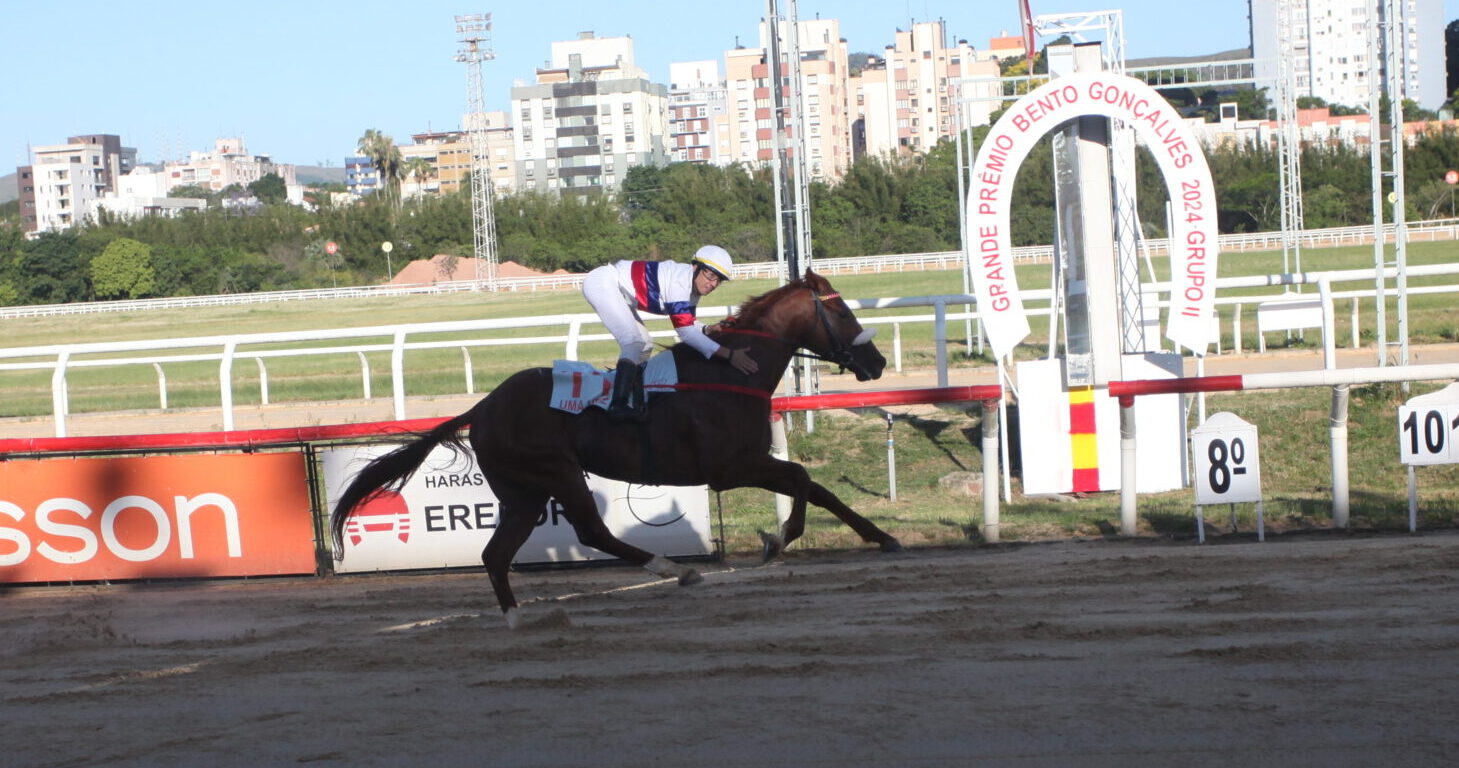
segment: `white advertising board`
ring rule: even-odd
[[[336,562],[336,572],[351,572],[481,566],[481,553],[497,525],[498,503],[471,456],[458,456],[446,447],[438,447],[399,493],[383,493],[355,511],[345,529],[343,559]],[[589,475],[587,480],[607,527],[620,539],[655,553],[676,556],[707,555],[713,551],[706,487],[667,487],[634,485]],[[602,552],[579,544],[575,532],[553,500],[542,511],[537,527],[515,558],[515,563],[544,563],[611,558]],[[397,446],[372,444],[321,451],[328,506],[331,510],[347,484],[367,461]]]
[[[1191,447],[1195,474],[1196,504],[1204,505],[1261,502],[1260,463],[1257,427],[1228,412],[1221,412],[1212,415],[1191,433]]]

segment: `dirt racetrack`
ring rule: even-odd
[[[744,558],[701,565],[706,582],[686,589],[623,566],[518,572],[513,584],[545,626],[509,632],[501,622],[480,572],[17,589],[0,592],[0,736],[5,766],[798,766],[1459,765],[1459,533],[1439,532],[1415,536],[1324,533],[1203,546],[1147,540],[1109,540],[879,552],[796,552],[764,568]]]

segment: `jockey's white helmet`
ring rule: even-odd
[[[732,278],[733,261],[729,253],[722,247],[715,245],[705,245],[697,250],[692,259],[692,263],[706,267],[726,281]]]

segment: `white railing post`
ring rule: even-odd
[[[61,351],[58,356],[52,378],[52,390],[53,412],[55,427],[55,437],[66,437],[66,418],[69,408],[67,390],[66,370],[71,353],[69,349]]]
[[[1000,436],[999,409],[1000,400],[985,400],[981,403],[982,409],[982,427],[983,481],[982,496],[983,516],[982,535],[985,542],[996,543],[1000,542],[1001,518],[998,496]]]
[[[233,398],[231,375],[237,343],[235,339],[225,343],[220,364],[220,389],[221,405],[223,413],[223,431],[233,431],[234,427]]]
[[[582,324],[581,320],[572,320],[569,325],[565,355],[566,359],[572,361],[578,360],[578,347]]]
[[[394,333],[391,356],[391,370],[395,420],[405,420],[405,388],[403,360],[404,356],[404,346],[406,334],[405,330],[398,330]]]
[[[893,323],[893,340],[894,368],[895,372],[902,373],[902,350],[901,323]]]
[[[1233,350],[1234,354],[1241,354],[1242,350],[1242,332],[1241,325],[1242,303],[1237,303],[1234,307],[1232,322],[1233,342]]]
[[[1137,532],[1137,495],[1136,491],[1137,471],[1135,398],[1122,396],[1119,400],[1120,408],[1120,446],[1121,468],[1120,507],[1121,535],[1134,536]]]
[[[934,331],[935,337],[936,363],[938,375],[938,386],[944,388],[948,386],[949,377],[948,373],[947,352],[946,302],[939,300],[934,303],[935,327]]]
[[[368,401],[372,398],[372,387],[370,366],[366,355],[362,351],[357,353],[361,366],[362,378],[363,398]]]
[[[1351,349],[1358,349],[1360,345],[1359,310],[1359,300],[1356,296],[1351,299]]]
[[[161,410],[166,410],[168,406],[166,379],[165,372],[159,363],[152,363],[157,375],[159,394],[159,402]]]
[[[260,405],[268,405],[270,401],[267,369],[262,357],[254,357],[257,366],[260,378]]]
[[[460,348],[463,355],[466,390],[466,394],[475,394],[474,385],[474,372],[470,352],[468,347],[464,346]]]
[[[1325,368],[1336,368],[1335,312],[1332,299],[1330,281],[1325,277],[1319,279],[1318,285],[1321,308],[1324,360]]]

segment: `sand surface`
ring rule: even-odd
[[[0,593],[0,737],[6,766],[250,766],[307,764],[349,766],[804,766],[1459,765],[1459,533],[1439,532],[1414,536],[1325,533],[1206,545],[1142,540],[1078,541],[906,551],[795,552],[768,567],[746,557],[699,565],[707,579],[689,588],[622,566],[518,572],[513,582],[535,629],[506,630],[480,572],[10,589]]]

